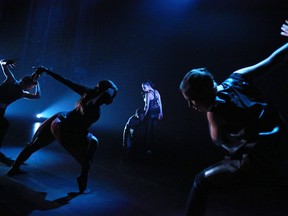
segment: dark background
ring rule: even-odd
[[[120,90],[115,102],[111,105],[103,108],[103,114],[95,127],[115,133],[120,137],[117,145],[121,146],[121,133],[128,118],[134,113],[135,109],[144,105],[141,94],[141,82],[147,78],[154,82],[162,97],[164,116],[158,127],[158,142],[165,148],[172,152],[178,152],[180,157],[187,154],[187,159],[210,162],[215,155],[213,145],[210,141],[205,116],[189,109],[178,89],[181,80],[186,72],[195,67],[207,67],[215,76],[219,83],[235,70],[256,63],[269,55],[277,48],[286,42],[287,38],[280,35],[280,27],[288,17],[288,4],[286,0],[241,0],[128,0],[0,0],[0,58],[16,58],[19,66],[12,71],[19,80],[23,75],[33,73],[31,67],[43,65],[75,81],[93,87],[100,79],[111,79],[117,84]],[[31,116],[49,109],[48,116],[56,112],[73,108],[78,96],[65,87],[44,74],[40,79],[43,97],[37,101],[19,100],[8,108],[7,117],[22,115]],[[257,84],[287,119],[287,63],[259,80]]]

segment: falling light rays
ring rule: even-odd
[[[67,94],[63,96],[54,103],[49,106],[44,110],[43,111],[36,114],[36,117],[39,118],[48,118],[55,114],[59,112],[72,110],[74,107],[76,102],[79,98],[79,96],[75,94]]]

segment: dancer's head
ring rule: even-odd
[[[105,100],[105,104],[109,104],[112,103],[117,94],[118,90],[118,87],[110,80],[101,80],[96,86],[96,88],[99,92],[100,94],[109,89],[115,90],[114,91],[114,92],[112,96],[107,97],[107,100]]]
[[[142,121],[144,118],[145,113],[143,109],[144,108],[140,108],[136,109],[135,115],[137,119],[138,118]]]
[[[99,106],[103,105],[101,104],[105,104],[107,105],[112,103],[117,94],[118,90],[117,86],[111,81],[109,80],[101,80],[101,81],[97,83],[97,84],[94,89],[89,89],[80,99],[76,104],[76,108],[81,112],[84,113],[84,107],[87,102],[94,99],[99,97],[100,95],[101,97],[101,101],[99,102]],[[110,88],[113,92],[112,94],[107,92]]]
[[[21,78],[20,81],[20,85],[22,89],[26,91],[31,89],[36,85],[39,83],[35,80],[33,80],[32,76],[25,76]]]
[[[144,80],[146,81],[142,82],[142,90],[145,92],[150,92],[148,91],[153,90],[154,84],[149,80]]]
[[[212,104],[214,103],[216,94],[216,89],[217,85],[211,73],[205,68],[199,68],[197,69],[193,69],[186,74],[181,82],[180,86],[180,90],[182,93],[184,97],[188,102],[189,107],[193,107],[195,109],[199,111],[208,111]]]

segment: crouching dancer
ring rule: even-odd
[[[98,139],[88,131],[91,125],[97,121],[100,117],[100,107],[104,104],[108,105],[112,103],[117,94],[118,90],[117,86],[111,80],[103,80],[97,83],[96,87],[90,88],[80,85],[65,78],[43,67],[37,69],[45,72],[53,78],[70,88],[82,97],[77,102],[74,109],[68,112],[60,112],[54,115],[41,124],[41,125],[35,133],[30,144],[25,147],[20,153],[13,165],[7,174],[10,176],[21,173],[20,166],[35,152],[41,148],[48,145],[56,140],[72,155],[81,166],[81,173],[77,180],[79,189],[79,193],[84,193],[87,187],[88,174],[93,156],[98,144]]]

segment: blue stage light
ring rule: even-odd
[[[42,116],[42,114],[36,114],[37,119],[38,118],[41,118]]]

